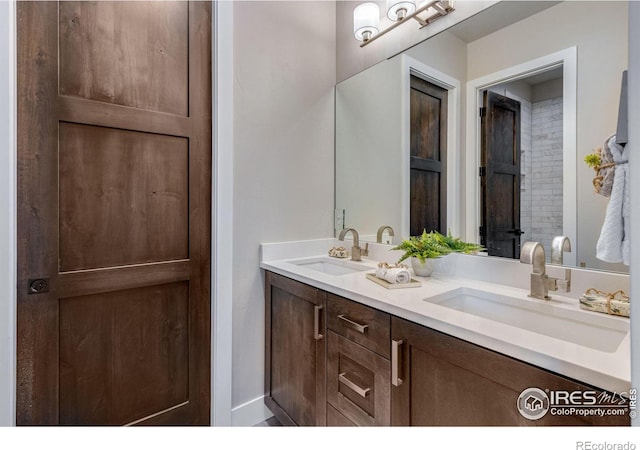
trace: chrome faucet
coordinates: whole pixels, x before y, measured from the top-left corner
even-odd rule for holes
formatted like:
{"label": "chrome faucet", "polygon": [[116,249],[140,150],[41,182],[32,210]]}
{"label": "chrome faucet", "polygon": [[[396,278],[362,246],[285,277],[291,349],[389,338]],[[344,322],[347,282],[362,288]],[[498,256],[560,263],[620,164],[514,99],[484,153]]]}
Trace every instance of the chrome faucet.
{"label": "chrome faucet", "polygon": [[359,243],[359,236],[356,230],[352,228],[346,228],[341,231],[338,239],[343,242],[345,237],[348,232],[351,232],[353,236],[353,245],[351,253],[351,261],[362,261],[361,256],[368,256],[368,242],[364,250],[360,248]]}
{"label": "chrome faucet", "polygon": [[[563,265],[563,256],[564,252],[571,252],[571,246],[569,238],[566,236],[557,236],[552,240],[551,257],[551,264]],[[557,287],[565,292],[570,292],[571,282],[571,269],[565,268],[565,280],[557,280]]]}
{"label": "chrome faucet", "polygon": [[550,298],[548,294],[549,290],[555,291],[557,288],[555,279],[549,277],[546,273],[544,248],[542,244],[538,242],[525,242],[521,249],[520,260],[521,263],[534,265],[530,280],[530,292],[529,296],[535,298],[549,300]]}
{"label": "chrome faucet", "polygon": [[[392,227],[390,226],[383,225],[378,229],[377,234],[376,242],[378,243],[382,243],[382,236],[385,230],[388,230],[388,233],[390,238],[394,236],[394,231]],[[387,243],[391,243],[388,240]]]}

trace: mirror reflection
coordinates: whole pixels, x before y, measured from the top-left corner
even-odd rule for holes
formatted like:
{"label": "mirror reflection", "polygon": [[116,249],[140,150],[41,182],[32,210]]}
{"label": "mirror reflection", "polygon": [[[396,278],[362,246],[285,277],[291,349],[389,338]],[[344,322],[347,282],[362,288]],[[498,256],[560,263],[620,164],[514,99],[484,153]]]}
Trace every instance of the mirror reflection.
{"label": "mirror reflection", "polygon": [[[622,72],[627,68],[628,30],[628,2],[568,2],[548,4],[524,19],[497,29],[490,19],[493,7],[407,50],[337,84],[336,91],[336,214],[343,215],[344,226],[358,229],[362,240],[376,242],[378,228],[389,225],[395,232],[391,238],[385,230],[381,242],[397,242],[424,229],[449,232],[468,241],[483,243],[489,255],[516,258],[524,241],[543,242],[549,259],[553,236],[564,235],[571,239],[572,252],[564,254],[564,265],[628,272],[628,266],[603,262],[596,258],[596,247],[609,199],[593,193],[593,171],[583,160],[616,131]],[[616,27],[602,27],[603,23],[615,23]]]}

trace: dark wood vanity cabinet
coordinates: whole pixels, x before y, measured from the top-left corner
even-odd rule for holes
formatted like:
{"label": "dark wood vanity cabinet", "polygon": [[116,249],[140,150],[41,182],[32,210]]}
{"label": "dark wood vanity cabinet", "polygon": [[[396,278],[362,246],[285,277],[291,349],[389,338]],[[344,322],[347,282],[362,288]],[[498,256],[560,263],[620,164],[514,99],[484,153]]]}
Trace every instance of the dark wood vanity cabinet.
{"label": "dark wood vanity cabinet", "polygon": [[358,426],[461,426],[630,425],[629,416],[556,416],[549,413],[535,421],[526,419],[517,410],[517,400],[523,390],[529,388],[572,391],[596,390],[575,381],[479,346],[270,272],[266,272],[266,315],[265,402],[282,424],[299,425]]}
{"label": "dark wood vanity cabinet", "polygon": [[523,390],[533,387],[545,390],[585,391],[594,389],[574,381],[501,354],[399,318],[392,317],[392,345],[397,346],[397,380],[391,382],[399,385],[392,388],[391,423],[397,426],[529,426],[630,425],[629,416],[582,417],[577,415],[557,416],[548,413],[543,417],[534,421],[527,419],[520,414],[516,406],[518,397]]}
{"label": "dark wood vanity cabinet", "polygon": [[325,366],[326,332],[323,314],[326,301],[326,293],[307,285],[267,271],[265,277],[265,295],[266,299],[265,318],[265,403],[283,425],[322,426],[326,425],[326,401]]}

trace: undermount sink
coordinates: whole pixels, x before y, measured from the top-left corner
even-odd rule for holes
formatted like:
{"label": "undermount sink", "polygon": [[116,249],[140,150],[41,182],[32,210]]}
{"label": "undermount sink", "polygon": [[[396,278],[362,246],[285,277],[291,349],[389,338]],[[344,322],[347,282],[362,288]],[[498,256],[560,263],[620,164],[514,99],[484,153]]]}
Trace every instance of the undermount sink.
{"label": "undermount sink", "polygon": [[348,260],[328,257],[318,257],[295,262],[291,262],[300,267],[324,273],[329,275],[333,275],[337,276],[372,270],[372,268],[366,265]]}
{"label": "undermount sink", "polygon": [[604,352],[614,353],[630,330],[628,321],[620,318],[581,310],[569,309],[554,305],[552,300],[548,302],[532,300],[502,295],[475,289],[463,287],[424,300],[438,305],[533,332],[539,334],[559,339]]}

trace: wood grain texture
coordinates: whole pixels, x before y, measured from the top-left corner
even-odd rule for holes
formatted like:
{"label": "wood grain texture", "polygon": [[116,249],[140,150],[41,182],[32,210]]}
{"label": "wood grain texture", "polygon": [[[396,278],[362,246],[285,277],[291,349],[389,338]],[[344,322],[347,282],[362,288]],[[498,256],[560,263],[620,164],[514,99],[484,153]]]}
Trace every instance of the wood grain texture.
{"label": "wood grain texture", "polygon": [[188,116],[188,97],[189,19],[187,2],[99,2],[59,2],[60,48],[60,94],[91,100]]}
{"label": "wood grain texture", "polygon": [[[16,423],[21,424],[56,424],[58,420],[58,363],[57,237],[58,233],[57,222],[49,219],[57,214],[57,106],[55,100],[57,93],[57,29],[49,25],[49,18],[57,16],[57,5],[53,2],[17,2],[17,143],[18,147],[17,200],[17,263],[18,271],[17,304],[17,364]],[[28,278],[49,277],[50,292],[34,296],[28,294]]]}
{"label": "wood grain texture", "polygon": [[58,97],[59,120],[64,122],[102,126],[116,129],[136,131],[182,137],[190,137],[192,130],[192,120],[188,117],[146,110],[140,110],[135,108],[70,97]]}
{"label": "wood grain texture", "polygon": [[410,95],[410,230],[411,236],[420,235],[426,228],[427,232],[435,230],[447,234],[447,217],[446,213],[447,195],[447,161],[448,91],[412,75],[410,81],[411,88]]}
{"label": "wood grain texture", "polygon": [[435,194],[440,192],[441,178],[441,173],[434,171],[425,171],[412,169],[410,172],[410,190],[411,194],[410,217],[410,234],[413,236],[420,236],[425,229],[427,232],[434,231],[438,231],[444,234],[441,227],[441,204],[442,196]]}
{"label": "wood grain texture", "polygon": [[629,425],[629,417],[603,417],[555,416],[548,414],[535,422],[525,419],[516,409],[517,398],[524,389],[531,387],[553,390],[594,390],[594,388],[478,346],[393,316],[392,321],[392,339],[404,341],[401,347],[400,376],[403,380],[402,386],[392,388],[392,424],[403,426],[432,426],[436,425],[459,426],[530,426],[553,425],[569,426],[584,425]]}
{"label": "wood grain texture", "polygon": [[489,255],[513,258],[519,258],[521,240],[519,232],[521,226],[520,217],[521,155],[520,138],[520,102],[489,91],[484,92],[484,104],[485,112],[481,120],[482,137],[481,156],[481,163],[485,168],[485,174],[481,179],[481,208],[482,228],[481,244],[486,247]]}
{"label": "wood grain texture", "polygon": [[[354,424],[361,426],[390,426],[390,364],[389,360],[329,330],[328,334],[327,369],[327,402]],[[342,373],[359,388],[371,390],[364,398],[339,381],[339,375]]]}
{"label": "wood grain texture", "polygon": [[335,408],[328,404],[327,407],[327,421],[326,425],[329,427],[355,427],[356,425],[345,417],[339,412]]}
{"label": "wood grain texture", "polygon": [[59,297],[64,298],[130,289],[163,283],[167,283],[190,280],[192,265],[190,261],[168,261],[170,262],[157,263],[120,267],[60,273],[58,278],[59,288]]}
{"label": "wood grain texture", "polygon": [[[339,334],[387,358],[390,356],[390,315],[388,314],[332,294],[327,294],[327,327]],[[369,326],[364,334],[353,329],[344,321],[338,318],[341,314],[347,318],[357,323]]]}
{"label": "wood grain texture", "polygon": [[59,223],[60,235],[60,272],[189,258],[189,230],[188,214],[189,200],[189,152],[188,139],[61,122],[60,127],[59,162],[60,190]]}
{"label": "wood grain texture", "polygon": [[[317,340],[314,333],[314,305],[325,306],[326,294],[316,289],[273,273],[267,271],[265,279],[266,300],[265,305],[266,334],[265,339],[265,403],[283,425],[322,426],[326,424],[326,405],[325,338]],[[320,333],[326,336],[325,319],[321,320]]]}
{"label": "wood grain texture", "polygon": [[[24,425],[75,423],[161,425],[207,425],[210,420],[210,362],[211,144],[211,22],[211,2],[18,2],[18,244],[18,317],[17,424]],[[160,356],[161,334],[153,322],[140,324],[137,330],[145,336],[145,346],[155,350],[156,366],[174,360],[179,384],[163,384],[157,379],[168,371],[146,372],[133,362],[117,365],[135,355],[135,345],[126,342],[136,333],[122,333],[118,326],[109,330],[114,336],[100,340],[90,334],[107,328],[102,322],[87,332],[84,344],[77,340],[84,324],[101,320],[124,324],[140,319],[136,314],[144,309],[144,317],[160,320],[164,325],[183,323],[189,348],[164,346]],[[79,402],[74,396],[78,390],[72,374],[83,370],[98,373],[96,359],[111,342],[126,350],[110,367],[121,369],[118,387],[105,396],[99,385]],[[142,302],[150,293],[130,298],[130,292],[147,293],[174,283],[181,286],[180,309],[170,309],[162,302]],[[48,276],[51,290],[45,294],[27,295],[27,279]],[[101,314],[98,318],[85,299],[99,300]],[[59,366],[61,336],[65,361]],[[102,405],[90,405],[91,398],[102,398]],[[153,397],[139,398],[150,393],[145,384],[154,387]],[[81,344],[94,350],[70,351]],[[140,400],[124,408],[128,398]],[[129,298],[126,307],[117,301],[122,298]]]}
{"label": "wood grain texture", "polygon": [[65,299],[60,302],[60,425],[122,425],[182,403],[188,400],[188,282],[178,283]]}

